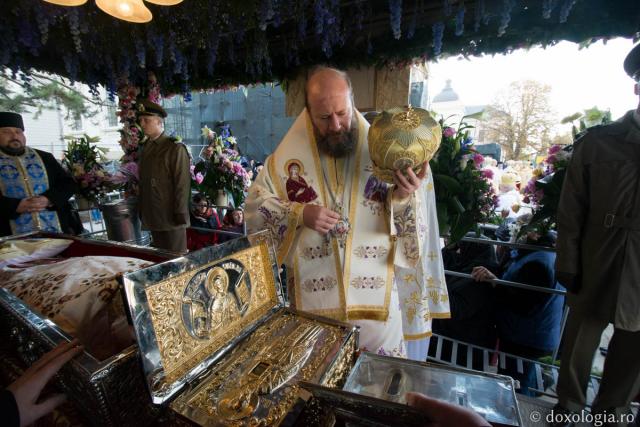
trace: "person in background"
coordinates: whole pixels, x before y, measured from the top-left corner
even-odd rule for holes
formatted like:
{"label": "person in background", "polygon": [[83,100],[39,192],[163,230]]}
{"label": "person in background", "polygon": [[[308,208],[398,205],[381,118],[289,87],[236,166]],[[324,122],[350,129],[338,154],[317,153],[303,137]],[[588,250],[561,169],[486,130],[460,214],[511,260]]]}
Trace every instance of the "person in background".
{"label": "person in background", "polygon": [[230,231],[244,234],[244,211],[240,208],[235,208],[226,214],[224,222],[223,227],[226,231]]}
{"label": "person in background", "polygon": [[193,196],[190,213],[190,223],[192,227],[215,229],[220,229],[222,225],[215,209],[212,208],[205,195],[201,193],[199,193]]}
{"label": "person in background", "polygon": [[520,178],[514,171],[503,171],[500,177],[499,185],[498,206],[495,211],[503,218],[517,218],[519,209],[522,202],[522,197],[517,188],[517,184],[520,180]]}
{"label": "person in background", "polygon": [[[559,346],[564,300],[563,295],[521,289],[500,284],[496,289],[496,302],[495,319],[500,351],[534,360],[550,355]],[[552,251],[515,249],[510,251],[504,251],[507,255],[500,279],[554,290],[565,291],[564,287],[555,279],[554,266],[556,254]],[[537,395],[529,389],[537,388],[535,365],[528,362],[523,362],[523,373],[518,372],[515,360],[508,359],[507,367],[501,372],[520,381],[520,393],[531,396]],[[550,232],[544,236],[528,232],[525,244],[551,247],[555,246],[555,236]],[[483,266],[477,266],[471,273],[477,282],[486,282],[496,279],[496,275]],[[500,229],[497,234],[500,240],[506,241],[505,237]]]}
{"label": "person in background", "polygon": [[0,413],[3,419],[3,425],[9,427],[28,426],[52,411],[66,400],[66,396],[62,394],[57,394],[44,399],[40,399],[40,394],[47,383],[64,365],[83,351],[76,339],[68,343],[62,344],[45,354],[28,369],[19,378],[0,393]]}
{"label": "person in background", "polygon": [[138,109],[137,113],[139,122],[148,139],[144,144],[140,159],[140,185],[139,208],[143,226],[152,232],[152,246],[183,254],[187,249],[186,229],[189,225],[189,207],[191,179],[190,174],[190,159],[186,146],[177,140],[164,134],[164,119],[167,115],[166,111],[159,105],[147,100],[142,100],[137,103]]}
{"label": "person in background", "polygon": [[[570,310],[563,342],[562,361],[557,389],[559,400],[557,411],[581,412],[584,408],[594,354],[600,344],[602,332],[611,323],[615,330],[610,342],[599,389],[592,405],[592,413],[620,415],[629,411],[630,402],[640,392],[640,127],[640,103],[637,108],[626,113],[621,119],[608,124],[589,128],[575,142],[572,156],[566,171],[557,214],[558,236],[556,271],[558,279],[568,290],[567,299]],[[640,44],[636,44],[624,61],[624,69],[635,82],[634,93],[640,96]]]}
{"label": "person in background", "polygon": [[0,237],[34,231],[60,232],[70,234],[80,234],[83,230],[79,217],[72,209],[69,200],[77,190],[75,182],[50,153],[27,147],[22,115],[12,112],[0,112]]}

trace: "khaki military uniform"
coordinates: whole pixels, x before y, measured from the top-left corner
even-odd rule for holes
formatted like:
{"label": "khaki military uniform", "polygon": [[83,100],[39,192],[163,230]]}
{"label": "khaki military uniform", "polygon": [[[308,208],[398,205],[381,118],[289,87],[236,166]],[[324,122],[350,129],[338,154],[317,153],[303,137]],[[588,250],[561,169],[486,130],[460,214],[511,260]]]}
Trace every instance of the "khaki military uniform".
{"label": "khaki military uniform", "polygon": [[614,324],[615,330],[605,363],[601,386],[593,406],[595,411],[610,410],[623,411],[638,393],[640,388],[640,122],[631,110],[620,120],[608,125],[591,128],[575,143],[573,156],[567,170],[557,216],[558,228],[556,271],[576,277],[577,287],[568,293],[567,301],[571,309],[565,334],[558,390],[560,405],[577,412],[585,405],[585,397],[593,356],[599,344],[602,332],[609,323]]}
{"label": "khaki military uniform", "polygon": [[154,141],[147,141],[142,151],[140,159],[140,186],[139,209],[144,229],[150,230],[152,234],[153,246],[181,253],[186,252],[186,229],[189,225],[190,171],[190,159],[185,145],[163,134]]}

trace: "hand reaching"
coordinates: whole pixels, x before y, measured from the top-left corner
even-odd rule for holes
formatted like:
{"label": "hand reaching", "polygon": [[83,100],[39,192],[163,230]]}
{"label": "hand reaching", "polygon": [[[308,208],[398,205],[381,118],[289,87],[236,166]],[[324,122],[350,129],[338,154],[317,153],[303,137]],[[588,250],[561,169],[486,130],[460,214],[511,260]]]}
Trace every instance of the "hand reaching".
{"label": "hand reaching", "polygon": [[66,400],[66,396],[62,394],[56,394],[42,401],[38,402],[39,397],[42,390],[48,382],[59,370],[62,366],[78,354],[82,352],[83,347],[79,345],[77,339],[70,342],[60,345],[44,355],[37,361],[19,378],[7,388],[14,396],[18,408],[21,426],[30,425],[36,420],[50,412]]}
{"label": "hand reaching", "polygon": [[488,422],[477,413],[464,407],[445,402],[425,396],[419,393],[410,392],[405,396],[408,404],[424,414],[429,421],[425,422],[425,427],[456,427],[460,426],[473,427],[480,427],[491,426]]}
{"label": "hand reaching", "polygon": [[487,282],[498,278],[490,271],[486,267],[478,266],[473,268],[471,274],[474,280],[478,282]]}

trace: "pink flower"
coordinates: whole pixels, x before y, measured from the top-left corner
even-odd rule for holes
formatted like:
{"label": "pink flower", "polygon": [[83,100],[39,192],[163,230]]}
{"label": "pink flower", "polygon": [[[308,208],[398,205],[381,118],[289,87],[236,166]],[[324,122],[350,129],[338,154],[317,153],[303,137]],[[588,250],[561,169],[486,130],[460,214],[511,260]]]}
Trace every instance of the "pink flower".
{"label": "pink flower", "polygon": [[203,174],[199,172],[195,175],[195,180],[197,184],[201,184],[203,182],[204,178]]}
{"label": "pink flower", "polygon": [[484,157],[481,154],[477,153],[473,156],[473,161],[476,168],[482,167],[481,166],[484,161]]}
{"label": "pink flower", "polygon": [[562,147],[559,145],[554,145],[549,148],[548,153],[550,155],[552,155],[560,151],[561,151]]}
{"label": "pink flower", "polygon": [[450,127],[446,127],[443,132],[443,136],[449,138],[449,137],[453,137],[455,134],[456,133],[454,129]]}
{"label": "pink flower", "polygon": [[494,174],[492,170],[488,169],[484,169],[483,171],[482,169],[482,176],[487,179],[491,180],[494,178]]}
{"label": "pink flower", "polygon": [[557,161],[556,156],[552,154],[545,161],[551,165],[552,165]]}

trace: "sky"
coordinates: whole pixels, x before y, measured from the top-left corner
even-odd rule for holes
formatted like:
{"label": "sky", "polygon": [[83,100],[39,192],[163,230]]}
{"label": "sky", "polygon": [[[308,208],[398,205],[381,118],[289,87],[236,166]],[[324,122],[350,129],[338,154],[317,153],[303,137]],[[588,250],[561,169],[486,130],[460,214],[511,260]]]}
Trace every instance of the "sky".
{"label": "sky", "polygon": [[606,42],[597,42],[587,48],[579,49],[578,45],[570,42],[562,42],[552,47],[521,50],[505,55],[474,57],[467,59],[460,57],[454,57],[429,64],[429,94],[431,98],[436,95],[444,88],[447,79],[451,79],[453,88],[465,105],[489,105],[499,91],[506,88],[512,81],[532,79],[551,86],[551,106],[556,113],[559,121],[564,117],[594,106],[604,110],[609,109],[614,120],[638,105],[638,98],[633,91],[633,82],[625,73],[622,66],[624,59],[633,46],[633,42],[629,39],[618,38]]}

